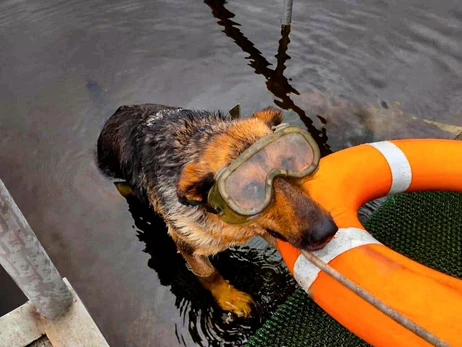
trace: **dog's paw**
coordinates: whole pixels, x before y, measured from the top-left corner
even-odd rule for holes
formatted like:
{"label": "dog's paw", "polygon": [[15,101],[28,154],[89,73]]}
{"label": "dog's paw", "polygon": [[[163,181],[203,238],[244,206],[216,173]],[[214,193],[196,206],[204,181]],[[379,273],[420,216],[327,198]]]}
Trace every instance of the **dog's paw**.
{"label": "dog's paw", "polygon": [[226,281],[223,281],[221,285],[217,287],[215,287],[212,293],[214,296],[219,306],[224,310],[233,312],[236,316],[245,318],[248,317],[252,309],[251,308],[253,301],[250,295],[237,289],[230,284]]}
{"label": "dog's paw", "polygon": [[132,195],[132,190],[130,186],[127,183],[123,182],[115,182],[114,184],[121,195],[126,198],[127,196]]}

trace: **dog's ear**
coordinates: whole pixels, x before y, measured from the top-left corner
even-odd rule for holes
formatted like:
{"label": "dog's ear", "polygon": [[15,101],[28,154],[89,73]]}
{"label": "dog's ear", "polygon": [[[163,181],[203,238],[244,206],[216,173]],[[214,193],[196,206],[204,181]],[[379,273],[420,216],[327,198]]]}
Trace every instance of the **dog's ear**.
{"label": "dog's ear", "polygon": [[281,123],[283,119],[281,111],[271,107],[269,107],[257,112],[255,112],[252,116],[252,117],[257,118],[261,120],[265,123],[266,123],[268,127],[272,127],[281,124]]}
{"label": "dog's ear", "polygon": [[185,165],[179,179],[177,186],[177,195],[181,203],[188,205],[199,205],[206,204],[209,191],[215,182],[214,174],[211,172],[204,171],[199,164],[193,162]]}

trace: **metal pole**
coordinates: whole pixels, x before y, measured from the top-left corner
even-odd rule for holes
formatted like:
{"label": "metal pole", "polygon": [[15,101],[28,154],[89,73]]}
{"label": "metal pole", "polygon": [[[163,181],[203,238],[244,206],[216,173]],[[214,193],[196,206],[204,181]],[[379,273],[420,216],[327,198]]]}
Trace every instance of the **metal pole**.
{"label": "metal pole", "polygon": [[72,295],[52,262],[1,180],[0,181],[0,263],[30,301],[44,318],[51,320],[65,313],[72,303]]}
{"label": "metal pole", "polygon": [[283,9],[282,24],[283,28],[285,26],[290,26],[292,21],[292,16],[293,0],[283,0]]}

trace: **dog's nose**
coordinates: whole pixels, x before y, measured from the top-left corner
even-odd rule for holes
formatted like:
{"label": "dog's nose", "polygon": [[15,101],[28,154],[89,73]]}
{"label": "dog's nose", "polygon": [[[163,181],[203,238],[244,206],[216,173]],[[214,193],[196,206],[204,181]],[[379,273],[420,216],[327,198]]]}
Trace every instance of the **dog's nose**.
{"label": "dog's nose", "polygon": [[331,218],[328,218],[324,220],[323,219],[322,223],[314,228],[313,229],[311,233],[311,242],[314,244],[322,244],[326,242],[332,238],[338,230],[338,228],[334,222]]}

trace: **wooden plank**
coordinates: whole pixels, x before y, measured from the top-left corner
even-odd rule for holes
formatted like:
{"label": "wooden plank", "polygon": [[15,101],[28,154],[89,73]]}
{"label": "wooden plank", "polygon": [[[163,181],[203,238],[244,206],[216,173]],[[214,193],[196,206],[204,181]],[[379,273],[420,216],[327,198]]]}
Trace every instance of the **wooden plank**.
{"label": "wooden plank", "polygon": [[53,347],[51,343],[46,336],[43,336],[37,340],[33,342],[29,345],[26,347]]}
{"label": "wooden plank", "polygon": [[76,347],[80,346],[91,347],[104,347],[109,346],[96,324],[93,320],[80,299],[68,281],[65,278],[64,281],[70,290],[74,299],[74,303],[64,315],[47,324],[46,331],[47,336],[54,347]]}
{"label": "wooden plank", "polygon": [[45,328],[40,317],[35,308],[30,302],[29,302],[1,317],[0,318],[0,346],[9,346],[13,347],[22,346],[26,346],[41,337],[45,332]]}
{"label": "wooden plank", "polygon": [[0,347],[20,347],[27,346],[45,334],[53,347],[108,347],[108,344],[78,296],[68,281],[64,277],[64,282],[72,295],[73,302],[68,311],[61,316],[53,320],[47,320],[40,316],[32,304],[29,302],[0,318]]}

